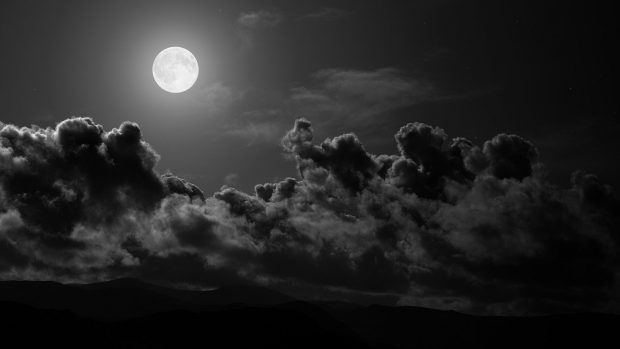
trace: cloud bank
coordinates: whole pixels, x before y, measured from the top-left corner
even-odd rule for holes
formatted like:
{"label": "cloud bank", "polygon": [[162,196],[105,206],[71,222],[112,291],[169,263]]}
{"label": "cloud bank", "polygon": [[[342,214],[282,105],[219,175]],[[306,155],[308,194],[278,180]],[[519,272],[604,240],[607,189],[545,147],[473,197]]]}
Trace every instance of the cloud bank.
{"label": "cloud bank", "polygon": [[500,134],[478,146],[465,138],[451,138],[440,128],[418,123],[405,124],[395,135],[396,154],[370,154],[354,134],[345,134],[317,143],[311,123],[300,118],[282,139],[282,148],[295,161],[299,177],[255,186],[255,193],[245,193],[227,185],[210,197],[185,180],[169,173],[161,175],[154,170],[159,157],[143,138],[138,124],[127,122],[109,132],[89,118],[70,118],[53,128],[0,126],[0,279],[50,279],[64,281],[91,281],[123,276],[136,276],[155,281],[198,286],[215,286],[228,283],[247,282],[293,289],[332,290],[347,294],[388,295],[402,303],[482,313],[517,314],[562,311],[599,310],[618,311],[619,206],[609,187],[601,183],[596,176],[577,171],[571,176],[572,186],[562,190],[547,181],[534,144],[516,135]]}

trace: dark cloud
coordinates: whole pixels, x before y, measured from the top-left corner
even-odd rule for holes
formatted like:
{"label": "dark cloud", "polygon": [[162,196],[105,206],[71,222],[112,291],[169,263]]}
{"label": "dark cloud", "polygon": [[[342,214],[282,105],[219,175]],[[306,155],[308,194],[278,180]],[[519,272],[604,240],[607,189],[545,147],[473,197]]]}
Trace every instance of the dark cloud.
{"label": "dark cloud", "polygon": [[492,173],[499,178],[513,178],[522,179],[531,175],[532,171],[531,163],[537,156],[537,151],[533,145],[529,142],[516,135],[511,135],[501,134],[494,137],[492,140],[485,142],[483,151],[489,160]]}
{"label": "dark cloud", "polygon": [[[141,131],[136,124],[127,122],[108,132],[88,118],[72,118],[59,123],[54,129],[34,127],[21,129],[11,125],[4,125],[0,131],[0,142],[2,169],[0,173],[0,211],[3,218],[2,229],[3,245],[14,249],[29,259],[26,267],[31,268],[38,264],[47,265],[52,269],[58,267],[60,272],[102,264],[131,263],[137,261],[118,246],[126,236],[115,236],[115,229],[122,229],[123,220],[138,219],[137,214],[151,214],[160,208],[163,198],[172,193],[185,195],[189,198],[204,198],[202,192],[195,186],[169,174],[160,177],[154,170],[159,157],[149,145],[142,140]],[[54,271],[36,270],[37,275]]]}
{"label": "dark cloud", "polygon": [[161,179],[167,189],[167,193],[183,194],[187,195],[191,198],[199,198],[203,201],[205,198],[204,193],[195,185],[187,181],[172,174],[168,173],[161,176]]}
{"label": "dark cloud", "polygon": [[282,141],[284,149],[294,154],[297,158],[298,167],[301,177],[305,177],[307,171],[311,171],[316,166],[327,169],[348,189],[358,191],[365,187],[368,180],[375,176],[378,166],[354,134],[345,134],[331,139],[327,139],[319,145],[312,145],[313,131],[309,122],[304,119],[300,119],[295,122],[295,127],[285,135]]}
{"label": "dark cloud", "polygon": [[317,143],[310,121],[300,118],[282,139],[282,148],[296,163],[300,177],[256,185],[253,194],[225,186],[209,198],[193,184],[170,173],[159,175],[154,169],[159,158],[134,123],[126,123],[108,132],[88,118],[71,118],[52,128],[2,126],[0,133],[0,277],[83,281],[130,275],[174,284],[205,285],[245,282],[271,285],[294,292],[296,286],[321,294],[351,294],[351,298],[382,297],[403,303],[486,313],[530,313],[556,311],[613,310],[618,303],[619,207],[611,188],[590,173],[574,172],[571,188],[561,189],[546,180],[535,146],[518,136],[501,134],[479,146],[464,138],[450,138],[442,129],[419,123],[405,124],[395,135],[397,154],[369,154],[355,134],[345,134]]}

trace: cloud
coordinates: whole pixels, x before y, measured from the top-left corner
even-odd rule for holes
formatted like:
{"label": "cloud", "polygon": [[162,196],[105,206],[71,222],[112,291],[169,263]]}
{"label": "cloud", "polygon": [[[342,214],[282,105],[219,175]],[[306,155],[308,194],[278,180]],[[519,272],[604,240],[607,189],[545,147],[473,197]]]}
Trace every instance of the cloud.
{"label": "cloud", "polygon": [[236,90],[231,87],[227,86],[221,82],[214,82],[206,86],[195,95],[198,100],[202,103],[202,110],[205,110],[210,113],[219,113],[227,109],[237,101],[243,97],[243,92]]}
{"label": "cloud", "polygon": [[259,142],[266,142],[277,143],[286,129],[282,124],[281,120],[284,116],[281,110],[275,109],[269,109],[265,110],[258,110],[243,112],[237,122],[230,122],[225,132],[228,135],[248,140],[249,145]]}
{"label": "cloud", "polygon": [[307,19],[314,20],[329,21],[333,21],[348,17],[354,13],[352,11],[344,10],[339,8],[329,7],[322,7],[316,11],[304,15],[302,18]]}
{"label": "cloud", "polygon": [[281,127],[275,123],[261,122],[255,124],[251,122],[238,127],[230,127],[225,134],[249,140],[248,141],[248,146],[260,141],[265,142],[272,142],[278,139],[281,132]]}
{"label": "cloud", "polygon": [[238,185],[237,184],[239,179],[239,175],[236,173],[229,173],[231,174],[227,174],[224,178],[224,181],[225,185],[232,186]]}
{"label": "cloud", "polygon": [[[118,245],[129,236],[127,231],[121,231],[122,227],[111,223],[157,211],[164,198],[170,195],[182,195],[192,199],[202,198],[203,194],[198,188],[169,174],[160,177],[153,169],[160,156],[143,140],[140,129],[135,123],[125,122],[119,127],[106,132],[89,118],[71,118],[60,123],[54,128],[21,128],[5,124],[0,131],[0,142],[2,171],[0,178],[2,198],[0,208],[4,217],[0,233],[0,240],[10,253],[20,258],[29,269],[44,269],[36,266],[80,270],[118,265],[133,265],[137,260]],[[15,272],[13,264],[3,271]]]}
{"label": "cloud", "polygon": [[283,19],[283,16],[279,12],[263,10],[252,12],[245,12],[241,13],[237,19],[237,23],[241,26],[251,29],[256,29],[260,28],[273,27],[277,26]]}
{"label": "cloud", "polygon": [[399,70],[391,68],[382,68],[373,70],[335,69],[322,69],[311,75],[311,82],[303,86],[294,87],[283,93],[274,93],[277,97],[270,96],[269,108],[251,110],[242,113],[239,122],[230,124],[228,134],[248,139],[251,144],[258,141],[277,142],[292,120],[291,115],[303,116],[311,115],[317,124],[326,129],[385,125],[386,121],[394,112],[419,103],[436,100],[436,88],[429,82],[424,79],[410,76]]}
{"label": "cloud", "polygon": [[240,13],[236,21],[238,35],[245,47],[252,47],[255,43],[255,37],[257,32],[276,27],[284,20],[284,16],[280,12],[271,10],[259,10],[257,11]]}
{"label": "cloud", "polygon": [[318,71],[313,75],[314,81],[314,86],[293,88],[291,92],[291,100],[297,111],[303,115],[329,116],[338,119],[355,118],[356,122],[369,122],[378,116],[387,114],[404,107],[410,106],[428,99],[434,90],[432,85],[422,79],[417,79],[407,76],[398,70],[390,68],[371,70],[327,69]]}
{"label": "cloud", "polygon": [[133,275],[156,281],[206,286],[230,283],[247,282],[294,289],[337,291],[357,297],[380,294],[400,302],[481,313],[517,314],[562,311],[618,310],[617,278],[619,274],[619,205],[611,189],[593,175],[578,171],[571,177],[571,188],[561,189],[548,181],[533,144],[516,135],[501,134],[479,145],[463,138],[450,138],[443,129],[420,123],[405,124],[395,135],[397,154],[370,154],[352,132],[317,142],[311,122],[300,118],[282,139],[282,149],[294,160],[299,176],[256,185],[254,193],[245,193],[227,185],[208,198],[190,182],[171,174],[159,175],[154,169],[159,156],[143,138],[139,125],[127,122],[109,132],[89,118],[71,118],[52,128],[1,126],[0,137],[0,278],[26,278],[85,281]]}

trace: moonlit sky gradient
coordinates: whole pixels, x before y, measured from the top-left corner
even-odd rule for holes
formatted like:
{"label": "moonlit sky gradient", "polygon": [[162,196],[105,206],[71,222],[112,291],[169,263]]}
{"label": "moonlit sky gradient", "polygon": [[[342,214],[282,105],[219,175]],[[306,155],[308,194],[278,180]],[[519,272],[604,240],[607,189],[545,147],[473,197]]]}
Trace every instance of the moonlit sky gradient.
{"label": "moonlit sky gradient", "polygon": [[[173,1],[167,2],[125,1],[4,1],[0,15],[0,37],[4,52],[0,58],[0,105],[4,122],[25,125],[51,126],[71,115],[90,116],[110,130],[126,119],[139,123],[146,138],[161,155],[160,172],[168,169],[196,183],[209,194],[226,182],[247,191],[255,184],[294,175],[294,166],[281,155],[279,140],[297,117],[305,116],[315,124],[318,139],[348,131],[357,133],[371,153],[394,153],[392,135],[404,122],[419,121],[443,127],[449,133],[482,140],[501,132],[515,132],[536,143],[552,176],[564,185],[575,164],[618,186],[619,168],[608,164],[619,162],[618,111],[615,102],[618,58],[612,49],[617,43],[617,24],[603,7],[580,8],[539,2],[443,1],[244,1]],[[170,94],[160,89],[153,81],[150,67],[157,53],[168,46],[184,46],[200,58],[200,76],[194,87],[184,94]]]}

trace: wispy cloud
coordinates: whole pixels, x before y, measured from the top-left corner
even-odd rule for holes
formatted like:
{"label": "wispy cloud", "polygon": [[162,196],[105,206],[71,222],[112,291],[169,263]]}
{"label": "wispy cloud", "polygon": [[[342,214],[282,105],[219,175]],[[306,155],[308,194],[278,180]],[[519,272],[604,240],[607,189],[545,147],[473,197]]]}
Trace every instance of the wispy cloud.
{"label": "wispy cloud", "polygon": [[251,29],[255,29],[269,27],[273,27],[279,24],[283,20],[283,16],[277,11],[260,10],[253,12],[244,12],[240,14],[236,22],[241,26]]}
{"label": "wispy cloud", "polygon": [[236,173],[228,173],[224,178],[224,183],[225,185],[233,187],[238,185],[239,179],[239,175]]}
{"label": "wispy cloud", "polygon": [[307,19],[316,20],[331,21],[340,19],[351,16],[353,13],[353,11],[346,10],[338,8],[330,7],[322,7],[316,11],[305,14],[300,18]]}
{"label": "wispy cloud", "polygon": [[209,84],[196,94],[196,98],[202,103],[207,112],[212,113],[219,113],[225,110],[243,96],[243,92],[235,89],[220,82],[215,82],[210,84]]}
{"label": "wispy cloud", "polygon": [[366,125],[385,121],[385,117],[398,110],[421,102],[434,100],[436,89],[430,82],[422,78],[412,77],[397,69],[391,68],[381,68],[373,70],[339,69],[323,69],[312,74],[309,84],[292,87],[280,99],[273,102],[273,106],[267,108],[248,111],[240,114],[240,122],[232,124],[227,134],[247,139],[252,143],[259,141],[277,142],[286,126],[290,123],[292,118],[302,116],[309,117],[325,127],[337,124],[341,126]]}
{"label": "wispy cloud", "polygon": [[257,10],[259,11],[247,12],[241,12],[236,21],[238,35],[244,45],[250,47],[254,45],[255,37],[257,31],[275,27],[283,21],[284,17],[279,11],[273,10]]}
{"label": "wispy cloud", "polygon": [[304,114],[311,115],[323,115],[336,116],[340,119],[354,117],[358,123],[363,120],[367,122],[378,116],[430,99],[435,89],[431,83],[423,79],[411,77],[396,69],[390,68],[383,68],[374,70],[330,69],[321,70],[313,75],[313,83],[311,87],[301,86],[291,89],[291,99],[297,110]]}
{"label": "wispy cloud", "polygon": [[259,142],[277,142],[282,136],[284,129],[280,122],[268,121],[261,121],[257,122],[249,122],[229,128],[225,133],[225,134],[248,140],[248,146]]}

